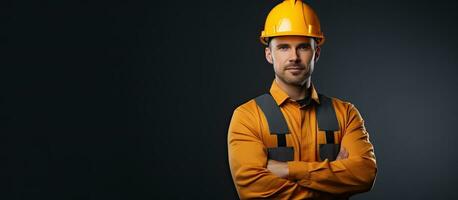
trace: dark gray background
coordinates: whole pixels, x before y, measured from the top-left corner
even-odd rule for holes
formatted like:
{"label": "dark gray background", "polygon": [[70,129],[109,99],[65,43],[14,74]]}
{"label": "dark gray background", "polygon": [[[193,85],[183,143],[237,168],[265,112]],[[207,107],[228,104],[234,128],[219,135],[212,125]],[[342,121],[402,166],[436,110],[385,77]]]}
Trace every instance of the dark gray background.
{"label": "dark gray background", "polygon": [[[237,199],[228,168],[226,142],[227,127],[233,110],[242,103],[268,90],[273,79],[273,69],[264,59],[262,45],[257,41],[267,13],[278,1],[206,1],[110,1],[104,2],[82,1],[2,1],[0,11],[2,17],[0,79],[1,88],[0,111],[1,199]],[[322,49],[322,56],[313,75],[313,81],[320,92],[352,102],[361,112],[374,145],[379,169],[375,186],[371,192],[356,196],[352,199],[457,199],[458,195],[454,187],[458,181],[456,148],[456,128],[458,107],[455,102],[457,86],[457,1],[395,1],[333,0],[329,1],[309,1],[318,14],[327,40]]]}

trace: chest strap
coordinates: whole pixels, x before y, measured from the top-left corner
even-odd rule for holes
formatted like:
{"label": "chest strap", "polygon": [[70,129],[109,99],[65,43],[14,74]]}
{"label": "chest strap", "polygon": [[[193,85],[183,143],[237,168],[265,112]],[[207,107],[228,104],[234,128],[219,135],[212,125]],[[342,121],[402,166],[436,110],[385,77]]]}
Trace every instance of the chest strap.
{"label": "chest strap", "polygon": [[320,94],[319,95],[320,104],[316,106],[316,116],[318,123],[318,125],[319,129],[326,132],[326,143],[330,144],[334,144],[334,131],[338,131],[339,129],[338,121],[336,117],[335,111],[332,103],[332,99],[324,95]]}
{"label": "chest strap", "polygon": [[319,93],[320,105],[316,107],[317,111],[316,114],[319,130],[323,131],[325,132],[326,144],[319,144],[319,152],[320,160],[328,159],[330,161],[334,161],[336,158],[340,150],[340,144],[335,144],[335,136],[334,132],[339,130],[338,121],[336,117],[335,110],[332,104],[332,99]]}
{"label": "chest strap", "polygon": [[286,134],[290,133],[287,123],[279,107],[273,98],[270,94],[265,94],[258,96],[255,100],[256,102],[264,113],[268,123],[270,134],[277,136],[277,143],[278,147],[274,148],[267,148],[268,154],[268,158],[271,159],[284,162],[294,160],[294,151],[293,147],[286,147]]}

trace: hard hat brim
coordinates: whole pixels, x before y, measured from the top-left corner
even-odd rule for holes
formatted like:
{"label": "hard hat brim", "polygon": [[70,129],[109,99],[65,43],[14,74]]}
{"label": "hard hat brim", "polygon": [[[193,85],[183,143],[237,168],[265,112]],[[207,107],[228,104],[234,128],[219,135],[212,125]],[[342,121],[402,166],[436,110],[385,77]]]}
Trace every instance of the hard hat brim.
{"label": "hard hat brim", "polygon": [[279,33],[277,34],[272,34],[268,36],[260,36],[260,40],[262,44],[267,45],[268,45],[268,41],[270,37],[271,38],[281,36],[298,36],[311,37],[316,39],[318,47],[319,46],[320,46],[324,43],[325,39],[325,37],[321,35],[322,36],[315,35],[311,35],[307,34],[307,35],[299,33],[289,33],[287,34],[283,33]]}

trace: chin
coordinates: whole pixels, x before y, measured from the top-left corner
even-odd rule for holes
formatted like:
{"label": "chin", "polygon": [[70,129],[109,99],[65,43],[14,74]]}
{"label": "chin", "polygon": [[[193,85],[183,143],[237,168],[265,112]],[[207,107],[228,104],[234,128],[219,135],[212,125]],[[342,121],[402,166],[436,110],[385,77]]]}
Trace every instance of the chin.
{"label": "chin", "polygon": [[291,85],[302,86],[305,82],[306,79],[303,79],[299,80],[288,80],[288,82],[287,83]]}
{"label": "chin", "polygon": [[288,79],[287,78],[287,83],[293,85],[303,86],[306,82],[308,80],[309,76],[305,76],[300,78],[296,77]]}

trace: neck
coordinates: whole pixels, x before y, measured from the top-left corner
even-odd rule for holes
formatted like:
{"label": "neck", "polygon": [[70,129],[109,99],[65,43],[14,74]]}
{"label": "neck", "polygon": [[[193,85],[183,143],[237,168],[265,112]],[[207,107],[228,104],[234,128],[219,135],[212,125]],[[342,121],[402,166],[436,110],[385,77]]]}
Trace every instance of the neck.
{"label": "neck", "polygon": [[299,100],[303,99],[309,95],[308,90],[311,86],[311,77],[310,77],[305,80],[304,84],[300,85],[296,85],[284,83],[284,82],[277,78],[275,80],[276,82],[282,90],[286,92],[289,97],[294,100]]}

